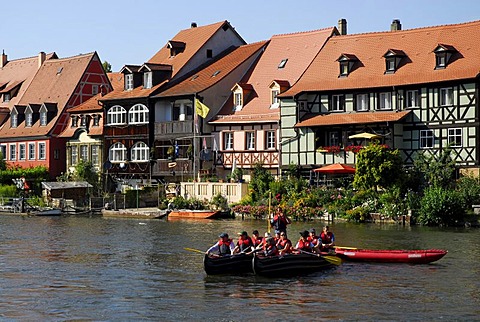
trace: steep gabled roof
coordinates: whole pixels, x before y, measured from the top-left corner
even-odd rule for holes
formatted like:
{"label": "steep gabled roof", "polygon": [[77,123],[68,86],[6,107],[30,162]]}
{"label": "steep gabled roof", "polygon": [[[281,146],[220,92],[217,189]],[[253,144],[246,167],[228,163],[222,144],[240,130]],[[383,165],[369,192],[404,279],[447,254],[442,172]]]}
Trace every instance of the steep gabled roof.
{"label": "steep gabled roof", "polygon": [[249,123],[256,118],[261,122],[269,121],[274,123],[280,119],[280,113],[278,108],[271,109],[271,90],[270,86],[274,80],[282,80],[282,84],[294,84],[300,77],[321,49],[329,37],[336,32],[336,28],[332,27],[313,31],[279,35],[272,36],[264,52],[248,78],[243,80],[242,83],[252,84],[255,93],[254,97],[244,98],[244,103],[243,108],[239,111],[232,112],[231,104],[225,104],[219,114],[220,117],[211,123],[223,123],[242,122],[247,119]]}
{"label": "steep gabled roof", "polygon": [[[294,96],[302,92],[311,91],[323,91],[397,86],[413,84],[421,84],[463,79],[472,79],[478,76],[480,71],[480,45],[480,20],[468,23],[438,26],[417,29],[336,36],[330,39],[299,81],[288,91],[280,96]],[[406,55],[406,61],[395,73],[385,74],[385,61],[384,54],[391,48]],[[346,77],[339,77],[339,64],[336,60],[343,52],[355,55],[359,61],[359,66]],[[435,70],[435,50],[441,44],[446,48],[453,48],[458,51],[445,69]]]}
{"label": "steep gabled roof", "polygon": [[217,83],[229,75],[236,68],[260,50],[266,45],[267,41],[264,41],[238,47],[228,54],[206,67],[201,69],[179,83],[163,91],[154,97],[165,97],[181,95],[193,94],[201,92]]}

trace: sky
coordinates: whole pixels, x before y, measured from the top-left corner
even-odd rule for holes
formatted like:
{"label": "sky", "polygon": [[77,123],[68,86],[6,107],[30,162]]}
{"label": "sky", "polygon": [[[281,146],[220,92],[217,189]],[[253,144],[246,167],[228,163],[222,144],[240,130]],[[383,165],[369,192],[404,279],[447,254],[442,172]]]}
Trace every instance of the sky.
{"label": "sky", "polygon": [[112,66],[112,71],[119,71],[126,63],[139,65],[149,60],[152,56],[181,30],[189,28],[193,21],[199,26],[226,20],[231,24],[247,43],[269,39],[273,35],[315,30],[336,26],[340,18],[347,19],[347,34],[385,31],[389,31],[392,20],[399,19],[404,30],[422,27],[459,23],[480,20],[480,0],[407,0],[395,1],[373,0],[344,0],[340,1],[322,0],[278,0],[274,1],[264,0],[221,1],[213,0],[179,0],[173,1],[151,0],[86,0],[76,1],[54,0],[46,1],[28,0],[2,2],[2,17],[0,27],[0,47],[8,56],[9,60],[35,56],[40,52],[56,52],[59,57],[68,57],[96,51],[102,61],[108,61]]}

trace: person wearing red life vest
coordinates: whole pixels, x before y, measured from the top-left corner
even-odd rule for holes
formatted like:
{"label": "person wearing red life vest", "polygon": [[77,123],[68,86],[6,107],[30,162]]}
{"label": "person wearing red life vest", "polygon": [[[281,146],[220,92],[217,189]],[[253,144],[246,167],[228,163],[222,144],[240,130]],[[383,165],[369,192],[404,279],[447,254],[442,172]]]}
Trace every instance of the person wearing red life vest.
{"label": "person wearing red life vest", "polygon": [[327,251],[331,249],[332,249],[335,244],[335,238],[334,234],[330,231],[329,230],[329,226],[324,226],[323,231],[320,236],[322,245],[322,251]]}
{"label": "person wearing red life vest", "polygon": [[263,255],[266,256],[277,256],[279,253],[277,248],[275,244],[275,241],[273,237],[267,237],[266,240],[265,246],[263,251]]}
{"label": "person wearing red life vest", "polygon": [[206,252],[207,255],[220,256],[225,256],[230,255],[232,254],[234,249],[235,249],[235,245],[232,239],[230,239],[228,234],[227,233],[223,233],[219,235],[219,241],[209,248]]}
{"label": "person wearing red life vest", "polygon": [[294,248],[300,252],[306,252],[313,253],[314,251],[314,247],[313,243],[308,240],[309,234],[310,233],[306,230],[302,232],[300,232],[301,237]]}
{"label": "person wearing red life vest", "polygon": [[278,240],[276,245],[279,251],[279,255],[283,255],[292,252],[293,248],[291,241],[288,239],[285,232],[281,232],[280,235],[280,239]]}
{"label": "person wearing red life vest", "polygon": [[234,249],[233,253],[244,253],[249,252],[253,250],[254,244],[251,238],[246,231],[244,231],[239,234],[240,236]]}
{"label": "person wearing red life vest", "polygon": [[270,223],[273,228],[274,228],[275,232],[275,233],[286,232],[288,223],[289,224],[291,224],[291,220],[285,215],[282,208],[278,207],[277,211],[273,219],[272,219]]}
{"label": "person wearing red life vest", "polygon": [[308,240],[313,244],[315,249],[318,250],[320,250],[322,242],[321,244],[321,241],[320,236],[318,236],[317,237],[315,228],[311,228],[309,231],[309,235]]}
{"label": "person wearing red life vest", "polygon": [[258,247],[259,245],[263,245],[263,238],[259,236],[259,234],[258,230],[254,230],[252,233],[252,240],[254,244],[254,248]]}

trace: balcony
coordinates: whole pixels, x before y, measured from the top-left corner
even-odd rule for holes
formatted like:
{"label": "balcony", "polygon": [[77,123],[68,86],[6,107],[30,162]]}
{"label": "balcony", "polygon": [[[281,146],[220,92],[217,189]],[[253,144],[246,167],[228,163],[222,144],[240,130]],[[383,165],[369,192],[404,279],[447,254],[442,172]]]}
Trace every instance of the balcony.
{"label": "balcony", "polygon": [[158,159],[153,166],[152,171],[152,176],[171,176],[173,171],[175,171],[176,175],[181,176],[181,175],[188,176],[193,176],[193,161],[188,159],[180,159],[172,160]]}
{"label": "balcony", "polygon": [[155,123],[155,138],[161,139],[169,135],[179,135],[186,134],[193,135],[193,120],[187,120],[185,121],[179,121],[161,122]]}

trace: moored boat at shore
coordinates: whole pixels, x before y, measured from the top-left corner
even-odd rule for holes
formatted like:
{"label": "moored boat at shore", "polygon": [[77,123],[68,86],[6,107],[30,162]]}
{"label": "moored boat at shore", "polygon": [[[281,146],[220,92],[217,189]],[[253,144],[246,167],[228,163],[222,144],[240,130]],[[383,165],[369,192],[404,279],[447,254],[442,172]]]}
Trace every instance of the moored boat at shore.
{"label": "moored boat at shore", "polygon": [[211,219],[230,218],[232,217],[230,211],[208,210],[197,210],[183,209],[178,210],[173,210],[168,214],[168,218],[178,218],[201,219]]}
{"label": "moored boat at shore", "polygon": [[331,268],[336,266],[322,256],[317,256],[317,254],[306,254],[302,253],[300,254],[288,254],[280,256],[270,256],[266,257],[261,255],[256,255],[253,259],[252,263],[254,274],[268,277],[281,276],[303,275]]}
{"label": "moored boat at shore", "polygon": [[226,256],[219,257],[211,256],[205,254],[204,261],[204,269],[207,275],[213,275],[228,274],[237,275],[244,274],[253,273],[252,264],[253,255],[249,255],[243,253]]}
{"label": "moored boat at shore", "polygon": [[438,260],[445,256],[449,251],[438,249],[416,250],[371,250],[365,249],[345,248],[337,247],[335,250],[335,255],[345,260],[351,261],[364,262],[394,263],[427,264]]}

